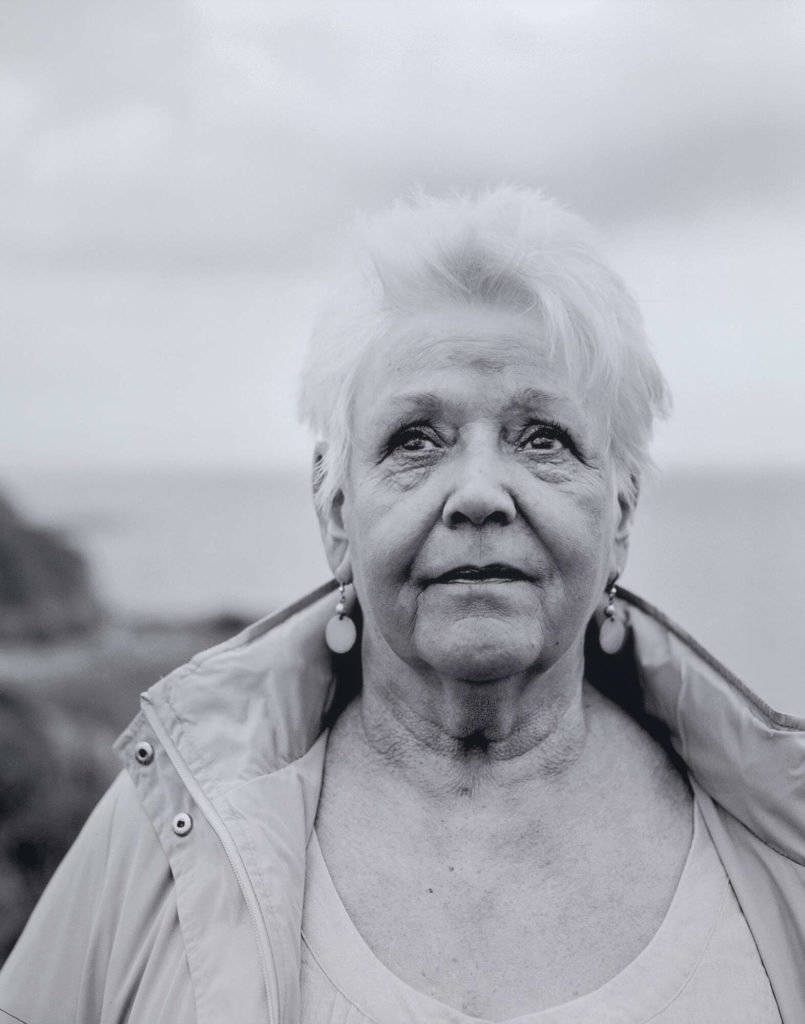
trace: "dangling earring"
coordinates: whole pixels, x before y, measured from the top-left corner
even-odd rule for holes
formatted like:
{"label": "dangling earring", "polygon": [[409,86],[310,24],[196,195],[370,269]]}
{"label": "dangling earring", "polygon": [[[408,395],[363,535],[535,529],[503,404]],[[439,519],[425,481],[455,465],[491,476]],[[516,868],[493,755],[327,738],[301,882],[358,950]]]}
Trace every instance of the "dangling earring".
{"label": "dangling earring", "polygon": [[338,579],[338,585],[340,593],[339,600],[335,608],[336,613],[327,623],[325,631],[325,640],[328,647],[333,653],[342,654],[347,652],[354,646],[357,636],[357,630],[354,622],[346,613],[346,601],[345,596],[346,584]]}
{"label": "dangling earring", "polygon": [[613,655],[619,652],[623,646],[626,636],[626,622],[623,613],[618,610],[615,604],[615,598],[617,594],[617,589],[615,585],[616,576],[608,588],[608,601],[604,613],[604,619],[599,632],[599,643],[601,648],[605,653]]}

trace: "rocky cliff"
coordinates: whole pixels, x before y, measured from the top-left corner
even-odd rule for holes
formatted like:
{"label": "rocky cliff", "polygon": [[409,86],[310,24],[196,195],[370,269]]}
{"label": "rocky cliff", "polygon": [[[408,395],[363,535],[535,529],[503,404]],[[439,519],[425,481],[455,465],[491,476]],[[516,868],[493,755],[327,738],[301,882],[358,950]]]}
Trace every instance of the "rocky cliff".
{"label": "rocky cliff", "polygon": [[84,558],[56,533],[33,527],[24,521],[7,500],[0,495],[0,639],[27,642],[48,640],[86,631],[96,626],[100,616],[100,608],[91,588],[87,566]]}

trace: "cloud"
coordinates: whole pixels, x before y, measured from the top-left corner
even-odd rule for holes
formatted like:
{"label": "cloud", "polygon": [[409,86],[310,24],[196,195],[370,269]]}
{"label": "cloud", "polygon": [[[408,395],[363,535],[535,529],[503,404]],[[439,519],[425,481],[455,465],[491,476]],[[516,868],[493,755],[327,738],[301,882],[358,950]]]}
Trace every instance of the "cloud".
{"label": "cloud", "polygon": [[780,203],[801,187],[805,145],[801,59],[805,14],[802,5],[754,3],[682,4],[530,3],[407,5],[392,3],[143,3],[126,7],[81,0],[79,17],[66,17],[56,2],[22,5],[15,11],[8,82],[16,115],[4,148],[9,155],[0,209],[6,228],[0,254],[30,261],[213,266],[251,265],[282,269],[316,261],[353,207],[380,204],[415,182],[436,189],[503,179],[538,183],[601,223],[616,224],[649,215],[687,214],[736,197],[752,203]]}

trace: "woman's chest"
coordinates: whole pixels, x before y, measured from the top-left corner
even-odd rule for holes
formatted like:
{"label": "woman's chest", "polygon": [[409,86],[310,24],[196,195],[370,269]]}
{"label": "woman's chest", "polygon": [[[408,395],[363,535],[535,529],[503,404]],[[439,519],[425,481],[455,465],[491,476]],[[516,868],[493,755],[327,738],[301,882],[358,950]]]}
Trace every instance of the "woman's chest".
{"label": "woman's chest", "polygon": [[416,826],[402,831],[389,825],[387,829],[341,833],[323,829],[322,846],[334,885],[354,926],[378,960],[413,987],[474,1016],[502,1019],[565,1002],[604,984],[639,954],[659,927],[671,901],[689,841],[689,830],[681,829],[678,844],[624,844],[613,837],[592,837],[582,845],[527,843],[520,828],[516,837],[477,835],[474,845],[470,828],[452,841],[444,832],[432,843]]}

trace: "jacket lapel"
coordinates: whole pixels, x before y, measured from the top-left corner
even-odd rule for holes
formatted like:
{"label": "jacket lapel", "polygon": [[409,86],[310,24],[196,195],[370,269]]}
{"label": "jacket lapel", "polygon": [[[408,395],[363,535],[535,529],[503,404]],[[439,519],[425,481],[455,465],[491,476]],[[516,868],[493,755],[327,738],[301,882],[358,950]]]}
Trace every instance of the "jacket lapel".
{"label": "jacket lapel", "polygon": [[[324,626],[332,611],[329,584],[296,605],[258,623],[231,640],[197,656],[143,694],[141,712],[115,745],[133,780],[170,863],[176,887],[178,911],[195,988],[199,1024],[212,1024],[235,1018],[247,1024],[294,1024],[298,1020],[301,923],[306,845],[316,815],[326,742],[320,721],[333,689],[332,667],[323,640]],[[172,818],[179,810],[192,814],[193,831],[180,839],[173,831]],[[146,770],[136,762],[135,747],[146,738],[158,753]]]}
{"label": "jacket lapel", "polygon": [[805,1019],[805,799],[805,721],[774,711],[682,630],[641,599],[628,595],[637,666],[647,709],[668,725],[671,741],[687,767],[703,816],[751,931],[785,1024],[797,1024]]}

